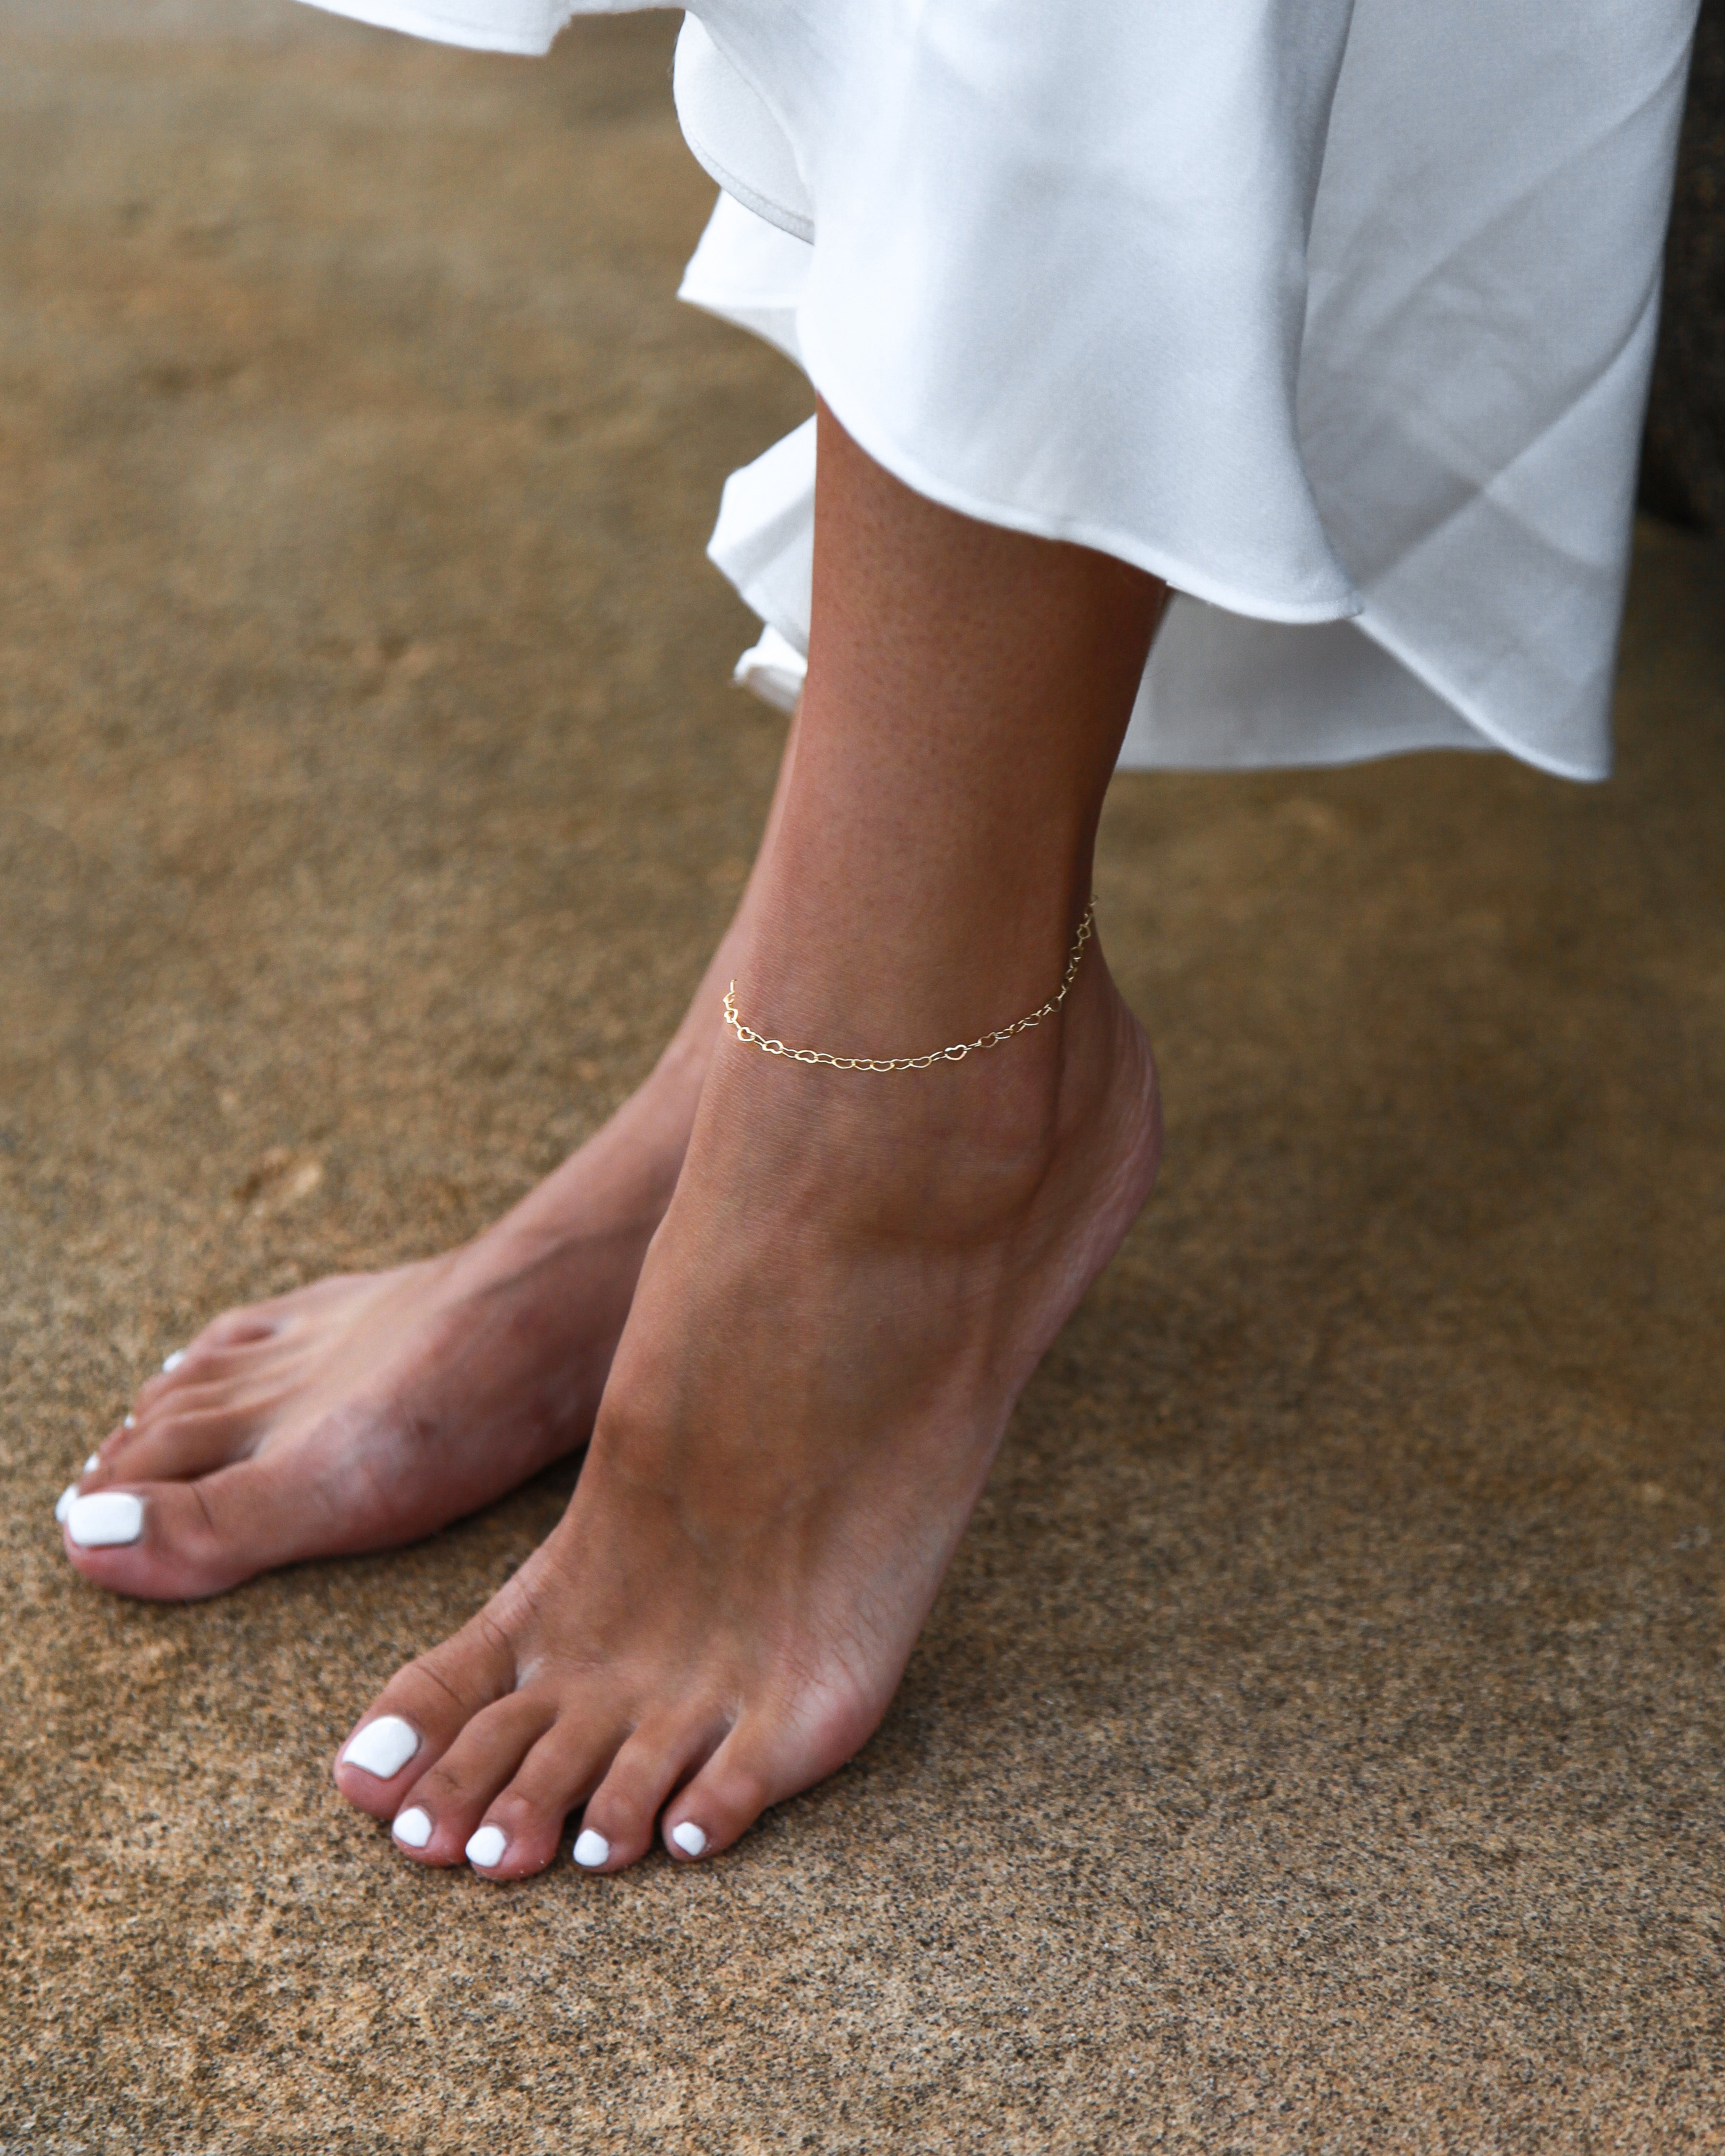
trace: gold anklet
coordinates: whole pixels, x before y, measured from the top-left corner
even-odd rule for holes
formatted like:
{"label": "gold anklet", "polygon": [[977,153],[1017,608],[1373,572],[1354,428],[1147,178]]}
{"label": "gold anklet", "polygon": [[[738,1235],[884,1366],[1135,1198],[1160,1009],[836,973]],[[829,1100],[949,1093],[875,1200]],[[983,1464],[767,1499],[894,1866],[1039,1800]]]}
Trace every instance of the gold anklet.
{"label": "gold anklet", "polygon": [[1093,896],[1078,926],[1061,983],[1053,996],[1037,1009],[1010,1024],[980,1037],[919,1056],[888,1058],[840,1057],[824,1051],[790,1048],[779,1040],[764,1037],[742,1022],[736,1006],[736,985],[733,979],[723,999],[724,1020],[742,1044],[754,1045],[768,1055],[840,1070],[890,1072],[926,1070],[942,1061],[957,1062],[977,1051],[1004,1043],[1051,1016],[1065,1000],[1078,972],[1086,945],[1091,937],[1096,902]]}

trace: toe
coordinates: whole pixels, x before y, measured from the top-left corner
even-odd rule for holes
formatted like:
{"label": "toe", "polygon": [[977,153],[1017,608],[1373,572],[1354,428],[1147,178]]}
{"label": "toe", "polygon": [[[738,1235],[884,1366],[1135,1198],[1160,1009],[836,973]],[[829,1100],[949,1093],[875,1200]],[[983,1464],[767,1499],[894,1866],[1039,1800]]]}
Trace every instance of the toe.
{"label": "toe", "polygon": [[254,1346],[275,1338],[280,1329],[280,1319],[267,1306],[242,1307],[225,1312],[202,1331],[190,1344],[193,1349],[235,1350]]}
{"label": "toe", "polygon": [[[497,1625],[483,1611],[453,1637],[398,1672],[347,1738],[332,1769],[337,1787],[348,1801],[375,1817],[393,1819],[406,1803],[408,1790],[449,1751],[467,1725],[496,1702],[514,1693],[516,1675],[513,1650]],[[369,1738],[367,1732],[385,1719],[399,1723],[413,1742],[410,1749]]]}
{"label": "toe", "polygon": [[132,1424],[145,1425],[165,1414],[220,1406],[231,1401],[236,1388],[256,1380],[260,1368],[258,1358],[235,1353],[208,1352],[193,1347],[182,1364],[156,1374],[137,1389],[130,1410]]}
{"label": "toe", "polygon": [[261,1468],[247,1463],[194,1481],[166,1481],[109,1477],[69,1502],[63,1522],[66,1557],[84,1576],[112,1592],[148,1599],[198,1599],[217,1594],[284,1558],[279,1553],[283,1506]]}
{"label": "toe", "polygon": [[665,1807],[662,1836],[668,1852],[683,1861],[715,1855],[737,1841],[768,1807],[821,1779],[839,1762],[789,1765],[780,1756],[781,1748],[745,1721],[737,1725],[695,1777]]}
{"label": "toe", "polygon": [[639,1729],[620,1749],[604,1779],[585,1806],[575,1859],[586,1869],[614,1871],[637,1861],[651,1845],[655,1820],[668,1796],[691,1769],[706,1759],[723,1733],[723,1724],[716,1721],[707,1727],[670,1724]]}
{"label": "toe", "polygon": [[[422,1769],[408,1791],[394,1822],[395,1838],[424,1862],[449,1866],[467,1861],[467,1846],[489,1805],[510,1782],[553,1718],[555,1711],[548,1701],[516,1691],[471,1717],[429,1769],[424,1767],[424,1753],[416,1755],[413,1763]],[[411,1811],[426,1824],[403,1835],[402,1819]]]}
{"label": "toe", "polygon": [[183,1403],[200,1395],[206,1404],[219,1402],[237,1384],[255,1375],[277,1343],[281,1326],[252,1312],[230,1312],[207,1327],[184,1347],[167,1356],[160,1368],[138,1387],[131,1404],[131,1415],[141,1424],[171,1403]]}
{"label": "toe", "polygon": [[[290,1459],[266,1454],[185,1481],[151,1480],[105,1473],[84,1502],[108,1508],[86,1516],[69,1506],[64,1522],[67,1557],[85,1576],[113,1592],[149,1599],[200,1599],[222,1593],[261,1572],[319,1552],[349,1548],[340,1492],[332,1486],[309,1482]],[[133,1501],[129,1531],[122,1537],[116,1500],[123,1495]],[[93,1535],[85,1529],[86,1520],[100,1530]]]}
{"label": "toe", "polygon": [[234,1406],[193,1408],[182,1412],[170,1400],[146,1424],[112,1434],[85,1471],[86,1484],[94,1487],[116,1481],[172,1481],[207,1474],[244,1456],[255,1436],[255,1416],[248,1409]]}
{"label": "toe", "polygon": [[480,1830],[492,1830],[501,1838],[500,1847],[490,1838],[468,1861],[492,1877],[506,1880],[542,1870],[557,1857],[568,1814],[603,1780],[624,1737],[621,1728],[609,1727],[603,1715],[565,1712],[526,1756],[510,1783],[487,1807]]}

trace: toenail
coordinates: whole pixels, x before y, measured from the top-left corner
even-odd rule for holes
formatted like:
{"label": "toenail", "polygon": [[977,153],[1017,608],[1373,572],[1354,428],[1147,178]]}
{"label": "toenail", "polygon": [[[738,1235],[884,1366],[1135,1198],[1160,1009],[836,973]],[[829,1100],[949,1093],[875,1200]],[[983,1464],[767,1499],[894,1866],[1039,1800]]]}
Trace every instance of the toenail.
{"label": "toenail", "polygon": [[79,1496],[79,1485],[75,1482],[66,1486],[57,1500],[54,1508],[54,1517],[57,1522],[64,1524],[72,1504]]}
{"label": "toenail", "polygon": [[93,1452],[85,1460],[82,1472],[86,1475],[95,1471],[100,1464],[100,1455]]}
{"label": "toenail", "polygon": [[506,1839],[501,1830],[494,1825],[488,1824],[477,1830],[465,1845],[465,1854],[471,1864],[484,1868],[492,1868],[501,1861],[507,1846]]}
{"label": "toenail", "polygon": [[430,1840],[434,1829],[430,1815],[421,1808],[416,1806],[405,1810],[394,1820],[392,1828],[393,1836],[405,1846],[418,1850],[424,1847]]}
{"label": "toenail", "polygon": [[670,1830],[670,1839],[676,1847],[691,1857],[697,1857],[703,1853],[707,1845],[707,1838],[703,1830],[692,1821],[683,1821]]}
{"label": "toenail", "polygon": [[572,1853],[574,1861],[586,1868],[596,1868],[606,1863],[611,1851],[607,1839],[589,1829],[583,1829],[576,1841]]}
{"label": "toenail", "polygon": [[65,1513],[64,1526],[73,1543],[83,1548],[128,1544],[136,1542],[141,1534],[144,1511],[142,1501],[130,1491],[105,1491],[85,1496],[74,1496]]}
{"label": "toenail", "polygon": [[162,1368],[163,1373],[171,1373],[185,1362],[187,1350],[176,1350],[169,1354],[163,1362]]}
{"label": "toenail", "polygon": [[356,1767],[382,1780],[392,1779],[420,1749],[422,1738],[413,1726],[399,1717],[387,1714],[366,1725],[353,1738],[341,1756],[341,1763]]}

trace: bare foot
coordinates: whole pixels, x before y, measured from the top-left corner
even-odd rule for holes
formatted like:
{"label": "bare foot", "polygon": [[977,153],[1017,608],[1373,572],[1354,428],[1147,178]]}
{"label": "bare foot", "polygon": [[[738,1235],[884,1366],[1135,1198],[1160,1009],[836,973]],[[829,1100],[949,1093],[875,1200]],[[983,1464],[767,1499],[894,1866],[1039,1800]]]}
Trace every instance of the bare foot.
{"label": "bare foot", "polygon": [[462,1632],[398,1674],[363,1717],[335,1768],[339,1788],[419,1860],[513,1879],[552,1861],[571,1810],[585,1803],[576,1861],[608,1871],[642,1856],[661,1817],[666,1847],[685,1859],[723,1850],[768,1806],[830,1774],[865,1741],[884,1712],[986,1476],[1017,1394],[1149,1194],[1160,1137],[1149,1047],[1093,952],[1059,1019],[965,1062],[893,1076],[809,1070],[726,1040],[711,1068],[677,1194],[649,1255],[572,1506],[549,1540]]}
{"label": "bare foot", "polygon": [[382,1274],[337,1277],[218,1318],[140,1391],[128,1420],[110,1435],[59,1507],[69,1559],[91,1580],[124,1594],[160,1599],[214,1595],[263,1570],[309,1557],[377,1550],[416,1539],[501,1495],[588,1437],[647,1246],[674,1189],[699,1091],[706,1054],[681,1037],[649,1081],[593,1140],[475,1241],[438,1258]]}
{"label": "bare foot", "polygon": [[[711,1061],[675,1196],[648,1254],[574,1497],[550,1540],[459,1635],[398,1674],[353,1732],[335,1766],[338,1787],[419,1860],[515,1878],[552,1861],[570,1810],[585,1806],[576,1861],[612,1871],[641,1856],[661,1820],[668,1850],[688,1858],[724,1849],[769,1805],[830,1773],[864,1743],[884,1712],[983,1484],[1018,1393],[1149,1193],[1160,1139],[1150,1050],[1092,947],[1064,1001],[1033,1029],[964,1059],[884,1075],[778,1060],[726,1035]],[[1049,995],[1084,906],[1100,807],[1163,596],[1154,580],[1096,554],[972,521],[916,494],[874,463],[820,408],[810,670],[737,964],[747,1019],[843,1054],[912,1055],[941,1040],[980,1038]]]}
{"label": "bare foot", "polygon": [[[305,1558],[384,1549],[416,1539],[495,1499],[588,1439],[649,1244],[671,1199],[720,1024],[717,1005],[754,904],[753,879],[683,1021],[648,1081],[588,1143],[478,1240],[441,1257],[379,1275],[340,1277],[220,1317],[163,1366],[57,1506],[68,1558],[90,1578],[119,1593],[154,1599],[194,1599],[221,1593],[264,1570]],[[797,732],[792,726],[763,848],[774,831]]]}

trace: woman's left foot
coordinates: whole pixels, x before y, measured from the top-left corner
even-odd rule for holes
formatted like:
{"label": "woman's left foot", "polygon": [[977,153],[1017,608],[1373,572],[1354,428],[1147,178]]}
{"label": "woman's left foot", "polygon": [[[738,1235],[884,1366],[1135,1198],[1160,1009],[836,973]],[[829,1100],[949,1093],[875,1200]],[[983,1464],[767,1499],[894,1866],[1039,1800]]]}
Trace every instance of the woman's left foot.
{"label": "woman's left foot", "polygon": [[1013,1404],[1041,1355],[1123,1236],[1153,1184],[1160,1135],[1150,1050],[1093,952],[1058,1018],[992,1050],[914,1075],[848,1074],[797,1065],[726,1040],[711,1070],[681,1180],[647,1260],[574,1498],[552,1537],[462,1632],[398,1674],[366,1713],[335,1766],[338,1787],[418,1860],[513,1879],[553,1861],[570,1812],[584,1805],[576,1861],[606,1871],[639,1860],[661,1821],[666,1848],[684,1859],[722,1851],[768,1807],[829,1774],[863,1744],[884,1714],[993,1460]]}
{"label": "woman's left foot", "polygon": [[221,1593],[264,1570],[308,1558],[387,1549],[427,1535],[498,1497],[587,1440],[648,1245],[675,1188],[716,1020],[685,1029],[647,1082],[590,1141],[496,1224],[460,1249],[382,1274],[337,1276],[217,1318],[141,1389],[126,1420],[90,1460],[58,1508],[68,1559],[93,1583],[131,1596],[187,1600]]}

